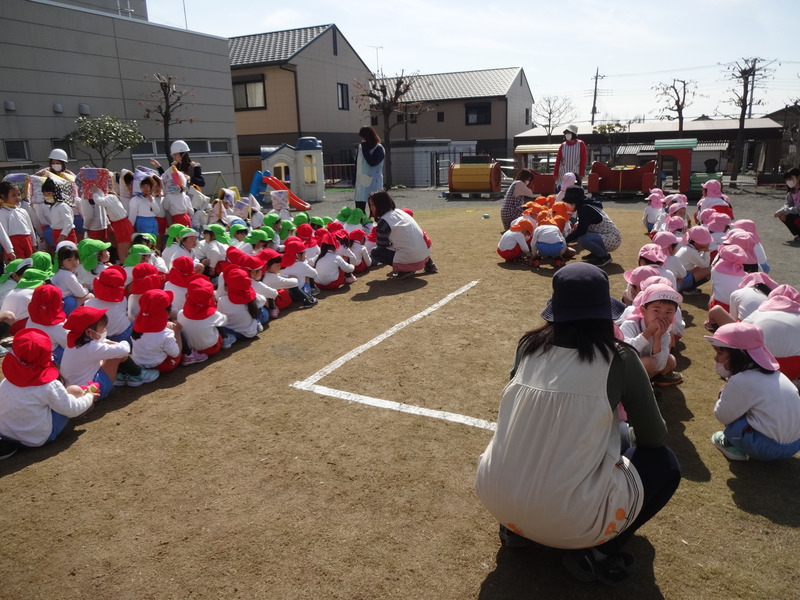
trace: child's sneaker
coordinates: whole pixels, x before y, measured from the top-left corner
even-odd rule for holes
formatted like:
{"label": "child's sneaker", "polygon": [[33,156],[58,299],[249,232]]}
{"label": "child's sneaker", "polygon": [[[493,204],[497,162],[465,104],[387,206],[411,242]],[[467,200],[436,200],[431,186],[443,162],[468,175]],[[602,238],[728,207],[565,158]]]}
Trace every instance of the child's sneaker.
{"label": "child's sneaker", "polygon": [[222,349],[229,349],[237,340],[236,336],[231,334],[224,334],[222,341]]}
{"label": "child's sneaker", "polygon": [[160,372],[155,369],[142,368],[140,374],[136,376],[130,375],[127,381],[127,386],[132,387],[138,387],[144,384],[153,382],[159,378]]}
{"label": "child's sneaker", "polygon": [[691,287],[693,288],[688,288],[681,291],[680,293],[684,296],[692,296],[699,295],[703,293],[700,289],[696,287]]}
{"label": "child's sneaker", "polygon": [[654,376],[651,380],[653,386],[666,387],[677,385],[683,382],[682,376],[678,373],[670,371],[665,374],[659,373]]}
{"label": "child's sneaker", "polygon": [[535,258],[531,260],[531,267],[534,268],[539,268],[541,264],[541,259],[537,258]]}
{"label": "child's sneaker", "polygon": [[304,309],[311,308],[317,305],[319,301],[315,298],[311,297],[312,298],[304,299],[303,301],[302,308]]}
{"label": "child's sneaker", "polygon": [[730,443],[726,438],[723,431],[717,431],[712,435],[711,440],[713,445],[727,458],[732,461],[747,461],[747,455]]}
{"label": "child's sneaker", "polygon": [[183,366],[187,366],[205,361],[210,357],[207,354],[199,352],[196,350],[192,350],[191,354],[187,355],[183,355],[181,365]]}
{"label": "child's sneaker", "polygon": [[270,319],[277,319],[280,313],[279,309],[276,307],[277,308],[269,309],[269,311],[268,311]]}
{"label": "child's sneaker", "polygon": [[128,381],[129,377],[128,375],[120,372],[118,372],[115,380],[113,384],[116,387],[122,387],[126,386]]}
{"label": "child's sneaker", "polygon": [[257,332],[260,333],[264,331],[264,326],[262,323],[258,323],[257,326]]}
{"label": "child's sneaker", "polygon": [[14,455],[18,451],[19,447],[17,444],[0,438],[0,460],[6,459]]}
{"label": "child's sneaker", "polygon": [[350,284],[354,283],[357,279],[355,275],[349,275],[345,277],[344,282],[344,283],[349,284]]}
{"label": "child's sneaker", "polygon": [[564,262],[563,259],[559,258],[555,258],[557,259],[554,259],[554,266],[557,270],[558,269],[564,266]]}

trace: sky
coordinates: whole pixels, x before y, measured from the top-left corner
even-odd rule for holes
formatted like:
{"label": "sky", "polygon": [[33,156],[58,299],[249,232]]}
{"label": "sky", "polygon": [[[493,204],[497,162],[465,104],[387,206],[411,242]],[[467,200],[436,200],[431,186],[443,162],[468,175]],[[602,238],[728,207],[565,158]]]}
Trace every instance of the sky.
{"label": "sky", "polygon": [[359,2],[336,0],[310,0],[292,3],[262,2],[251,0],[150,0],[148,7],[150,22],[226,37],[334,23],[371,70],[390,75],[415,72],[426,74],[521,66],[524,70],[535,98],[551,96],[568,97],[576,108],[575,123],[590,123],[595,73],[599,69],[596,122],[658,119],[662,105],[652,87],[677,79],[696,80],[698,94],[685,112],[686,118],[736,116],[739,110],[728,102],[735,84],[725,72],[724,65],[756,56],[771,64],[772,73],[755,92],[754,118],[776,111],[800,97],[800,56],[796,42],[796,0],[674,0],[668,3],[649,3],[631,0],[493,1],[402,0],[398,2]]}

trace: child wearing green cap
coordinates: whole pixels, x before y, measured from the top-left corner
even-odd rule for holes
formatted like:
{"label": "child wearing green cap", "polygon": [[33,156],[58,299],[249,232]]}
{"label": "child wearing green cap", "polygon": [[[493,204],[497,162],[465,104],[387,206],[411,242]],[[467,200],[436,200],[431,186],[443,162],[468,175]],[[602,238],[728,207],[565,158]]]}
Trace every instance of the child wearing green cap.
{"label": "child wearing green cap", "polygon": [[28,318],[29,314],[28,307],[32,297],[34,289],[47,281],[51,274],[34,268],[29,268],[25,270],[15,288],[7,294],[0,309],[0,312],[4,313],[8,312],[12,313],[17,321]]}
{"label": "child wearing green cap", "polygon": [[221,271],[222,267],[227,263],[227,250],[230,245],[231,241],[222,225],[218,223],[214,223],[206,226],[203,232],[203,246],[202,251],[205,257],[201,262],[207,267],[209,271],[208,275],[218,275]]}
{"label": "child wearing green cap", "polygon": [[31,258],[20,258],[12,261],[5,266],[5,273],[0,278],[0,305],[1,307],[7,294],[16,287],[26,269],[33,267]]}
{"label": "child wearing green cap", "polygon": [[245,239],[248,234],[248,229],[246,225],[237,222],[232,224],[229,229],[231,239],[230,241],[232,246],[237,248],[247,253],[251,253],[244,250]]}
{"label": "child wearing green cap", "polygon": [[111,246],[110,243],[90,238],[83,238],[78,244],[78,251],[80,263],[77,270],[76,275],[79,282],[91,291],[94,279],[105,269],[109,262],[110,258],[110,254],[108,250]]}
{"label": "child wearing green cap", "polygon": [[80,264],[78,249],[71,244],[59,248],[56,255],[58,268],[51,278],[51,283],[60,289],[62,293],[65,314],[69,316],[74,309],[83,305],[85,301],[93,297],[89,290],[78,281],[76,273]]}

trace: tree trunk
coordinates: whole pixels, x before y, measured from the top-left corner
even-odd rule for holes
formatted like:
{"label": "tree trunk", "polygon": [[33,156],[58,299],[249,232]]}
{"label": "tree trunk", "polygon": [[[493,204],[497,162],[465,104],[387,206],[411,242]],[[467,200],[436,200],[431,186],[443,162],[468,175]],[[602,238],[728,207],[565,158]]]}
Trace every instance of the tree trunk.
{"label": "tree trunk", "polygon": [[749,100],[750,90],[750,79],[751,75],[748,71],[742,74],[742,85],[741,108],[739,119],[739,126],[736,141],[734,147],[733,166],[731,174],[731,187],[736,187],[736,183],[740,169],[740,164],[743,159],[744,135],[744,128]]}

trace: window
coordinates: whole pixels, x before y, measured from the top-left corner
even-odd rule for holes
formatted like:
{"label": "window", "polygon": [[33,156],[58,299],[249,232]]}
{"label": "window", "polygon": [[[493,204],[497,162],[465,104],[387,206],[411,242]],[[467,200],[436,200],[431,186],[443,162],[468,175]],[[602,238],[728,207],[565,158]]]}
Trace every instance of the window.
{"label": "window", "polygon": [[443,111],[438,111],[437,114],[437,122],[444,122],[445,120],[445,116]]}
{"label": "window", "polygon": [[72,143],[67,140],[63,139],[51,139],[51,144],[53,149],[61,149],[65,151],[70,159],[74,159],[75,157],[74,148]]}
{"label": "window", "polygon": [[264,78],[263,74],[257,75],[234,77],[232,86],[234,101],[234,107],[236,111],[266,109]]}
{"label": "window", "polygon": [[378,116],[376,115],[370,117],[370,122],[372,127],[378,126]]}
{"label": "window", "polygon": [[485,125],[491,123],[491,103],[482,103],[480,104],[467,104],[465,107],[465,125]]}
{"label": "window", "polygon": [[132,156],[154,156],[153,145],[153,141],[144,141],[130,149]]}
{"label": "window", "polygon": [[336,56],[338,55],[338,40],[337,31],[335,27],[334,27],[332,31],[333,49],[333,55]]}
{"label": "window", "polygon": [[6,140],[4,143],[6,158],[9,161],[25,161],[30,160],[28,145],[27,141],[23,140]]}
{"label": "window", "polygon": [[530,124],[530,108],[526,108],[525,111],[525,124],[528,125]]}
{"label": "window", "polygon": [[227,140],[209,140],[210,153],[229,153],[229,145]]}
{"label": "window", "polygon": [[403,123],[404,119],[404,115],[403,113],[399,113],[397,116],[397,123]]}
{"label": "window", "polygon": [[341,110],[349,110],[349,90],[347,84],[337,83],[337,90],[338,108]]}

